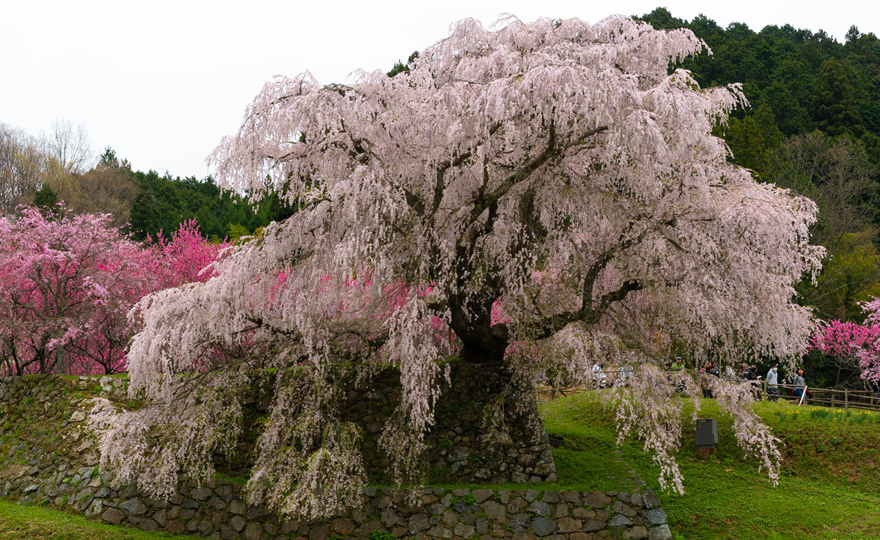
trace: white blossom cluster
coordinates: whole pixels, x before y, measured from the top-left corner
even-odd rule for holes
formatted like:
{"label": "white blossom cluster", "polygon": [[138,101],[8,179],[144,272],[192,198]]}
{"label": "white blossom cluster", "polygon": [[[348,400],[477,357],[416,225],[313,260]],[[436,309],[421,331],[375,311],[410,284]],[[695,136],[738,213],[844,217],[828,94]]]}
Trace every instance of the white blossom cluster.
{"label": "white blossom cluster", "polygon": [[[641,366],[627,385],[634,397],[618,401],[622,431],[643,435],[667,477],[682,486],[673,458],[680,412],[655,367],[673,341],[687,345],[698,360],[711,355],[729,361],[756,354],[792,359],[802,350],[813,325],[809,311],[792,303],[794,282],[819,270],[822,250],[808,243],[815,204],[753,179],[749,172],[727,162],[728,147],[710,131],[745,100],[739,87],[701,89],[688,72],[668,66],[706,47],[687,30],[661,31],[620,16],[592,25],[579,20],[503,21],[492,31],[469,19],[455,24],[449,37],[422,52],[408,71],[391,78],[379,72],[358,72],[354,84],[321,86],[309,73],[270,80],[248,108],[240,132],[224,140],[210,158],[221,185],[259,198],[274,189],[299,211],[216,264],[217,276],[206,283],[162,292],[142,301],[135,313],[144,323],[129,352],[132,389],[157,400],[156,412],[128,415],[109,431],[104,455],[131,474],[145,467],[155,475],[141,484],[165,492],[179,468],[209,471],[206,446],[226,444],[235,433],[237,400],[218,401],[221,384],[236,384],[248,368],[277,369],[276,390],[249,486],[253,498],[281,511],[313,517],[353,504],[363,473],[356,428],[337,419],[341,373],[367,378],[381,364],[394,363],[400,370],[404,395],[381,438],[398,482],[418,482],[420,457],[443,379],[441,334],[452,332],[466,362],[508,362],[522,379],[544,370],[585,382],[598,358]],[[733,413],[739,441],[773,468],[775,442],[749,410],[745,391],[733,390],[722,400]],[[178,450],[151,450],[144,437],[150,421],[177,428]],[[206,389],[187,393],[180,388],[193,380]]]}

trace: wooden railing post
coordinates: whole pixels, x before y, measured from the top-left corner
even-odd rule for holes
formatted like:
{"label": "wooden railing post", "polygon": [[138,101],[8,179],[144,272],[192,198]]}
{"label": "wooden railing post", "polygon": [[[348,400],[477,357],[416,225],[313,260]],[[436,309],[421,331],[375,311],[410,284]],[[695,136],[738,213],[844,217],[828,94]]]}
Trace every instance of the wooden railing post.
{"label": "wooden railing post", "polygon": [[848,391],[846,388],[844,391],[844,408],[847,409],[848,409]]}

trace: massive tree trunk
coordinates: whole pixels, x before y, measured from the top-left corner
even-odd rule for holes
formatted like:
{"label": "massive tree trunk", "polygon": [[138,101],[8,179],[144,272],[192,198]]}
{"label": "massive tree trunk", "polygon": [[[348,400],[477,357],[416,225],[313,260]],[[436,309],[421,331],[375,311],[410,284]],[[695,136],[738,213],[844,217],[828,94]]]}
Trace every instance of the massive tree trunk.
{"label": "massive tree trunk", "polygon": [[475,306],[471,304],[469,312],[465,310],[457,296],[451,296],[450,307],[451,314],[450,327],[462,342],[463,348],[460,356],[466,361],[475,364],[499,364],[503,362],[504,354],[509,343],[509,335],[507,325],[503,324],[492,325],[492,307],[496,299],[487,294],[485,299]]}

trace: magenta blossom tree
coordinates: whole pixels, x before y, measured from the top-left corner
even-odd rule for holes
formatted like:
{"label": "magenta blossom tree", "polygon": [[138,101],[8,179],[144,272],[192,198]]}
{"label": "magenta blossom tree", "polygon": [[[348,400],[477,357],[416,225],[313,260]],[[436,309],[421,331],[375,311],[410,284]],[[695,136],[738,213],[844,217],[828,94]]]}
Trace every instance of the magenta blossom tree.
{"label": "magenta blossom tree", "polygon": [[813,346],[826,353],[840,358],[844,358],[853,363],[855,368],[862,370],[861,379],[880,385],[880,299],[875,298],[868,302],[864,302],[861,307],[866,316],[864,324],[860,325],[853,323],[843,323],[839,321],[832,321],[825,326],[822,332],[817,334],[811,341]]}
{"label": "magenta blossom tree", "polygon": [[218,243],[210,242],[201,235],[196,219],[185,220],[167,241],[161,233],[156,235],[155,243],[151,245],[155,253],[155,260],[160,289],[177,287],[189,283],[204,282],[214,275],[212,265],[233,243],[225,241]]}
{"label": "magenta blossom tree", "polygon": [[24,207],[19,217],[0,220],[0,372],[19,375],[32,373],[109,374],[125,371],[127,364],[125,348],[139,326],[139,318],[129,318],[129,310],[148,293],[192,282],[206,281],[212,275],[209,267],[228,244],[213,244],[202,239],[195,221],[185,222],[169,241],[159,240],[155,244],[144,246],[131,240],[111,225],[112,215],[72,215],[60,204],[53,212]]}
{"label": "magenta blossom tree", "polygon": [[880,328],[878,324],[876,311],[880,306],[880,301],[876,300],[863,304],[863,310],[868,315],[865,324],[835,320],[829,321],[821,325],[810,339],[810,348],[820,351],[832,357],[840,369],[853,370],[862,370],[861,378],[870,381],[877,381],[880,377],[880,365],[877,360],[880,355]]}
{"label": "magenta blossom tree", "polygon": [[0,334],[2,341],[2,370],[11,374],[45,373],[86,374],[95,372],[116,373],[125,369],[124,347],[133,333],[127,314],[136,301],[156,286],[155,276],[147,270],[151,256],[109,224],[113,218],[108,215],[71,215],[60,205],[56,213],[25,207],[18,218],[0,218]]}
{"label": "magenta blossom tree", "polygon": [[[594,360],[610,355],[637,366],[630,389],[636,397],[617,401],[621,431],[642,434],[673,489],[683,489],[673,457],[682,409],[656,367],[674,338],[697,356],[736,361],[749,352],[792,360],[802,352],[814,326],[809,311],[792,303],[795,281],[818,270],[823,250],[808,243],[817,207],[810,201],[753,179],[749,172],[729,163],[727,145],[710,133],[744,99],[738,86],[702,90],[688,72],[668,67],[706,47],[688,30],[660,31],[621,16],[591,24],[578,20],[503,21],[491,32],[472,19],[455,23],[450,36],[420,53],[411,70],[391,78],[380,72],[357,72],[351,84],[320,85],[309,73],[270,80],[248,108],[238,134],[225,139],[210,157],[221,185],[260,197],[275,189],[300,210],[215,265],[217,276],[204,284],[163,291],[140,302],[145,325],[130,347],[131,388],[155,398],[155,406],[122,416],[105,410],[104,458],[152,493],[170,494],[181,468],[202,481],[211,477],[211,453],[233,447],[240,430],[241,406],[232,388],[247,383],[246,364],[277,368],[275,398],[258,444],[249,490],[252,502],[306,517],[332,514],[358,502],[356,488],[364,480],[357,427],[338,419],[338,382],[344,369],[365,377],[389,362],[399,369],[403,396],[379,441],[397,481],[414,481],[444,377],[435,321],[440,318],[460,343],[463,361],[505,366],[522,382],[549,366],[587,383]],[[716,389],[733,417],[739,443],[775,475],[775,440],[751,410],[748,388]],[[234,348],[246,342],[262,353],[219,364],[205,360],[210,347]],[[174,437],[161,449],[146,450],[144,427],[155,423],[173,426]],[[169,377],[203,371],[213,369],[196,391],[180,392],[190,377]],[[512,344],[529,354],[507,354]]]}

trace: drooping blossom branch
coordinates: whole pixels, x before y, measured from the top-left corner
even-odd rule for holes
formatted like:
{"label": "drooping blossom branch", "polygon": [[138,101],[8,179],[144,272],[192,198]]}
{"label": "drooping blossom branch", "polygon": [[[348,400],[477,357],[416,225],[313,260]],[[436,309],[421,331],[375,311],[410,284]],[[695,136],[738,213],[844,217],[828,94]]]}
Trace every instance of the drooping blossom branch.
{"label": "drooping blossom branch", "polygon": [[[795,282],[819,270],[823,249],[808,244],[817,206],[780,188],[756,182],[747,171],[727,162],[729,148],[711,130],[745,100],[738,86],[702,90],[688,72],[668,65],[703,50],[705,45],[688,30],[661,31],[623,17],[612,17],[591,25],[579,20],[506,21],[493,31],[470,19],[456,23],[450,36],[422,52],[409,71],[390,78],[380,72],[357,72],[351,85],[320,85],[309,73],[270,80],[248,108],[240,131],[222,142],[210,158],[220,185],[260,198],[274,189],[299,211],[215,264],[211,280],[150,295],[137,305],[144,325],[129,349],[132,389],[145,391],[172,426],[182,384],[211,374],[257,367],[277,369],[276,393],[249,488],[253,501],[306,517],[351,503],[345,496],[360,479],[354,428],[338,421],[334,388],[347,373],[363,380],[388,362],[400,371],[404,397],[380,439],[399,481],[419,478],[418,456],[443,376],[438,362],[446,352],[436,335],[451,332],[465,362],[507,364],[516,380],[527,381],[541,368],[574,380],[587,380],[595,360],[619,357],[639,369],[631,387],[651,408],[621,408],[621,430],[642,430],[667,479],[680,488],[673,457],[677,403],[669,395],[646,387],[673,340],[690,348],[697,359],[712,356],[731,363],[749,353],[791,359],[801,354],[814,326],[809,310],[792,303]],[[744,414],[736,425],[741,433],[759,433],[755,418]],[[297,373],[318,392],[299,392]],[[757,453],[772,460],[772,450],[761,442]],[[732,399],[731,408],[750,404]],[[301,444],[287,445],[294,433]]]}

